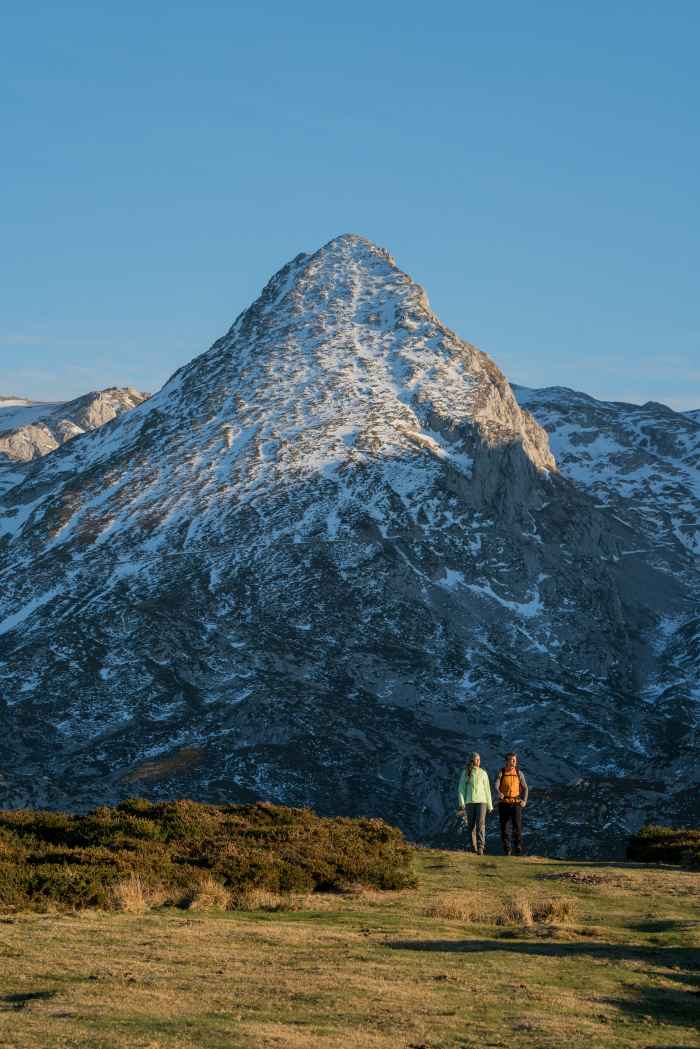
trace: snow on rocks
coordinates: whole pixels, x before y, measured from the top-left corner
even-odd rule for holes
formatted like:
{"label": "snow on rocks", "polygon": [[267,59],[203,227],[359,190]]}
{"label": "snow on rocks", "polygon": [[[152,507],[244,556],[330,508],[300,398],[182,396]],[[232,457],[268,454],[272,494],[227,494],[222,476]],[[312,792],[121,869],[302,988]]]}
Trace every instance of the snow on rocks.
{"label": "snow on rocks", "polygon": [[[638,745],[673,720],[676,740],[690,738],[691,724],[684,697],[667,699],[663,712],[643,700],[645,686],[661,674],[666,651],[650,644],[660,617],[687,622],[691,588],[666,555],[644,559],[648,535],[630,515],[609,511],[610,489],[589,489],[561,474],[544,428],[518,403],[502,373],[487,356],[439,322],[420,287],[398,268],[388,252],[352,234],[287,263],[214,346],[175,373],[158,394],[32,464],[0,503],[0,696],[13,719],[4,766],[16,803],[89,804],[122,796],[140,760],[195,742],[206,749],[206,761],[145,788],[155,796],[181,793],[214,800],[256,797],[265,784],[289,804],[313,804],[325,811],[384,815],[420,838],[436,836],[453,808],[454,771],[475,739],[491,765],[516,741],[544,784],[559,785],[569,776],[640,775],[647,759]],[[580,442],[614,462],[617,449],[586,432]],[[641,812],[632,789],[618,819],[635,820]],[[76,740],[80,741],[80,777],[73,773]],[[568,431],[562,457],[578,438]]]}

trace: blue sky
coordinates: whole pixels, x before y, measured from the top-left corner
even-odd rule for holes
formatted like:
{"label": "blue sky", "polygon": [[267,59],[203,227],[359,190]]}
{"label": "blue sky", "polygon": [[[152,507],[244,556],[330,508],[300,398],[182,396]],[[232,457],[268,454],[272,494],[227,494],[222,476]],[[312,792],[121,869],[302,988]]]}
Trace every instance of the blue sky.
{"label": "blue sky", "polygon": [[282,264],[344,232],[359,232],[391,250],[401,267],[423,284],[439,317],[490,354],[511,380],[531,385],[567,385],[607,399],[664,401],[677,408],[700,408],[700,322],[699,83],[700,5],[694,2],[470,3],[208,3],[35,4],[28,0],[0,4],[0,391],[56,400],[115,383],[154,391],[178,366],[211,345]]}

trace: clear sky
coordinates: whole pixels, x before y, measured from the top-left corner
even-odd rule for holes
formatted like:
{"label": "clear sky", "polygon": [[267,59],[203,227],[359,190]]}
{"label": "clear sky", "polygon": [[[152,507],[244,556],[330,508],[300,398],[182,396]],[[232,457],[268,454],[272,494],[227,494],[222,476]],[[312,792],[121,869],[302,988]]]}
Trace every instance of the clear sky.
{"label": "clear sky", "polygon": [[344,232],[358,232],[391,250],[400,266],[423,284],[440,319],[488,352],[511,380],[529,385],[567,385],[606,399],[663,401],[677,408],[700,408],[700,72],[700,4],[695,0],[591,0],[584,4],[553,2],[410,2],[198,2],[40,3],[3,0],[0,11],[0,393],[59,399],[113,384],[156,390],[175,368],[211,345],[284,262]]}

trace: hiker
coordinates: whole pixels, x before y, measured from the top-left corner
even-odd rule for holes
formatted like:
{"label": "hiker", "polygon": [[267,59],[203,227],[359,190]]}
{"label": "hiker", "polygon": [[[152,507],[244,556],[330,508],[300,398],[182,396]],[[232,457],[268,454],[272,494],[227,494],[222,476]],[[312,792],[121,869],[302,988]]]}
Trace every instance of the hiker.
{"label": "hiker", "polygon": [[499,815],[502,845],[505,855],[511,855],[511,842],[509,824],[512,824],[513,840],[513,850],[516,856],[522,854],[522,813],[527,804],[528,794],[528,785],[522,772],[517,766],[517,755],[510,751],[505,757],[505,765],[496,776],[495,787],[499,800]]}
{"label": "hiker", "polygon": [[493,806],[489,778],[485,770],[480,767],[481,763],[480,755],[475,751],[470,757],[468,764],[462,772],[458,787],[458,792],[460,812],[465,816],[468,830],[471,836],[472,851],[480,855],[484,855],[486,815],[493,810]]}

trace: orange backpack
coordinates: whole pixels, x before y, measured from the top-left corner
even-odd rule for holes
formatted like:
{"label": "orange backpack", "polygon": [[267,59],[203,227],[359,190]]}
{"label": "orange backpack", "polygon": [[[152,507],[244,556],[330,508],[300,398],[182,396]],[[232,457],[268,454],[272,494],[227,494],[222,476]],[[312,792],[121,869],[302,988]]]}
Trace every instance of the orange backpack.
{"label": "orange backpack", "polygon": [[[499,787],[500,793],[504,795],[504,800],[513,802],[519,800],[522,792],[519,773],[519,769],[507,770],[505,767],[501,769]],[[512,789],[509,789],[508,794],[504,788],[504,783],[507,778],[509,788],[516,787],[516,792],[512,794]],[[514,777],[516,783],[512,783]]]}

